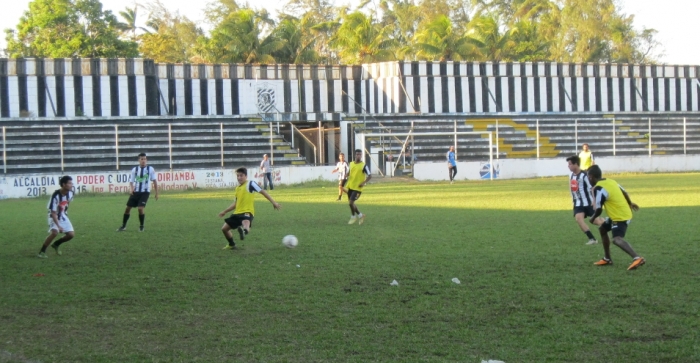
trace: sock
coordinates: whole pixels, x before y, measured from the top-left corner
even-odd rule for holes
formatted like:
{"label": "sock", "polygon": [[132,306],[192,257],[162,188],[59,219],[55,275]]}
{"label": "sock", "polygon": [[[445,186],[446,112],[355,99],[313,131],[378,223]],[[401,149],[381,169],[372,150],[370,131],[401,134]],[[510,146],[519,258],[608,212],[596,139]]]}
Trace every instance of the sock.
{"label": "sock", "polygon": [[585,233],[589,239],[589,240],[594,239],[595,239],[595,238],[591,231],[589,230],[590,231],[586,231]]}
{"label": "sock", "polygon": [[66,237],[64,237],[52,243],[53,245],[57,247],[61,245],[63,243],[67,241],[63,239]]}
{"label": "sock", "polygon": [[230,246],[234,246],[235,244],[234,239],[233,241],[233,237],[228,237],[224,231],[222,229],[222,231]]}
{"label": "sock", "polygon": [[45,253],[47,249],[48,246],[42,246],[41,251],[41,253]]}
{"label": "sock", "polygon": [[363,216],[363,215],[364,214],[360,213],[356,216],[359,218]]}
{"label": "sock", "polygon": [[131,214],[124,214],[123,217],[123,222],[122,226],[125,227],[129,219],[130,215]]}
{"label": "sock", "polygon": [[140,226],[144,226],[145,216],[145,214],[140,214],[139,216]]}

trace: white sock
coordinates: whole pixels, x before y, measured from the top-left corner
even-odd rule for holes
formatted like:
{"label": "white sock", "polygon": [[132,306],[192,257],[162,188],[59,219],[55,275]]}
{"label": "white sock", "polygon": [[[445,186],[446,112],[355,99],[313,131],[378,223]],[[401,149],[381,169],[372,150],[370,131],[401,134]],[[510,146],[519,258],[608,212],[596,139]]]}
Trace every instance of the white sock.
{"label": "white sock", "polygon": [[360,213],[359,212],[358,217],[362,217],[363,215],[364,214]]}

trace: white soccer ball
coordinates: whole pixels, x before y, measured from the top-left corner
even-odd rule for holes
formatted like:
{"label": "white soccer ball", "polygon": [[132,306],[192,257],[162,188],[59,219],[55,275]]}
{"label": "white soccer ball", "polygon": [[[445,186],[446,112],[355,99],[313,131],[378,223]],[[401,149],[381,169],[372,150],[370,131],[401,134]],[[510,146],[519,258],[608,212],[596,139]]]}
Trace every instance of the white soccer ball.
{"label": "white soccer ball", "polygon": [[283,245],[289,248],[293,248],[297,246],[298,244],[298,238],[293,235],[288,235],[284,237],[283,236],[282,243]]}

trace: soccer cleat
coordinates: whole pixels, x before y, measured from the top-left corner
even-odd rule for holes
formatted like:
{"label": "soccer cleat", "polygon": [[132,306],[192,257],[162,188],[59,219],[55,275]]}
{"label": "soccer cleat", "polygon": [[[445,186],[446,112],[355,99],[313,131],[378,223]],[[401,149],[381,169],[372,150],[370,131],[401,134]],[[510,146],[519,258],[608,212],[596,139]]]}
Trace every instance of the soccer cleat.
{"label": "soccer cleat", "polygon": [[122,226],[120,227],[115,231],[120,232],[121,232],[126,230],[126,226]]}
{"label": "soccer cleat", "polygon": [[245,234],[244,230],[242,226],[239,226],[237,229],[239,234],[240,240],[244,240],[245,236],[246,232]]}
{"label": "soccer cleat", "polygon": [[603,258],[602,259],[594,263],[594,265],[603,266],[608,265],[612,265],[613,263],[611,259]]}
{"label": "soccer cleat", "polygon": [[364,213],[363,216],[362,214],[359,218],[359,225],[362,225],[364,221],[365,217]]}
{"label": "soccer cleat", "polygon": [[39,258],[47,259],[49,257],[44,253],[46,252],[41,252],[36,256]]}
{"label": "soccer cleat", "polygon": [[352,216],[350,220],[349,219],[348,224],[354,224],[356,222],[357,218],[354,216]]}
{"label": "soccer cleat", "polygon": [[234,245],[227,245],[222,249],[225,250],[235,250],[238,248]]}
{"label": "soccer cleat", "polygon": [[632,270],[637,268],[640,266],[645,264],[645,260],[643,257],[639,257],[635,259],[634,259],[632,263],[630,265],[627,270]]}
{"label": "soccer cleat", "polygon": [[341,201],[341,199],[343,198],[339,197],[335,200],[337,201]]}
{"label": "soccer cleat", "polygon": [[454,181],[452,180],[451,179],[450,184],[454,184]]}
{"label": "soccer cleat", "polygon": [[59,246],[57,246],[52,243],[50,246],[51,247],[55,250],[56,254],[60,256],[61,254],[62,256],[62,252],[59,250]]}
{"label": "soccer cleat", "polygon": [[590,239],[586,244],[587,245],[594,245],[598,243],[598,241],[594,239]]}
{"label": "soccer cleat", "polygon": [[139,228],[139,232],[143,232],[144,230],[144,226],[140,226]]}

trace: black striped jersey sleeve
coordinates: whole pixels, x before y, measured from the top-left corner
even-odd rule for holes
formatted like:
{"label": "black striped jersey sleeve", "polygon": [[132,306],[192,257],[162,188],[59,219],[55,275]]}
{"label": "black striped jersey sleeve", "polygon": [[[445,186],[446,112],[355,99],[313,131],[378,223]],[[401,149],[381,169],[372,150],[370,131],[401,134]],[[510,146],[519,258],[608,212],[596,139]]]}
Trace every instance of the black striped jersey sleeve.
{"label": "black striped jersey sleeve", "polygon": [[248,192],[251,193],[260,192],[262,189],[256,181],[250,180],[248,184]]}

